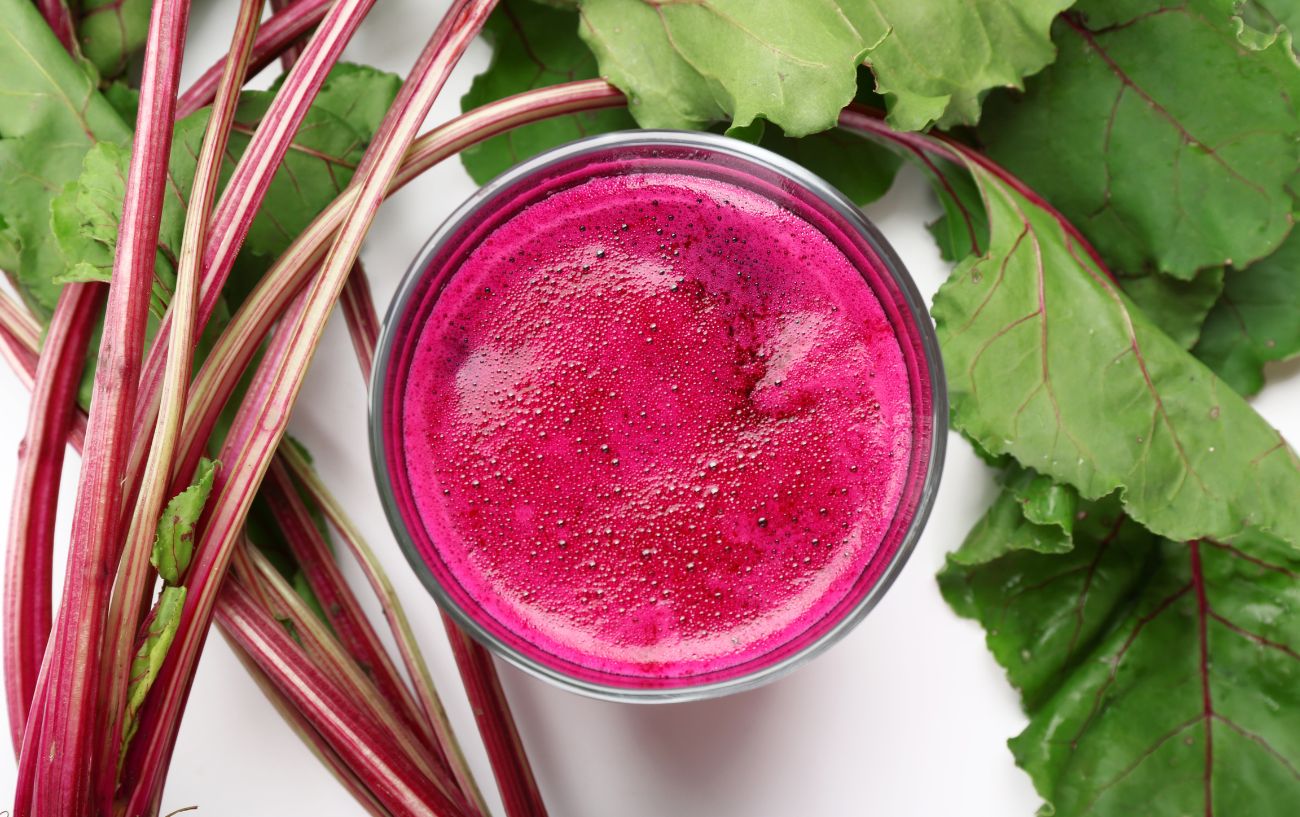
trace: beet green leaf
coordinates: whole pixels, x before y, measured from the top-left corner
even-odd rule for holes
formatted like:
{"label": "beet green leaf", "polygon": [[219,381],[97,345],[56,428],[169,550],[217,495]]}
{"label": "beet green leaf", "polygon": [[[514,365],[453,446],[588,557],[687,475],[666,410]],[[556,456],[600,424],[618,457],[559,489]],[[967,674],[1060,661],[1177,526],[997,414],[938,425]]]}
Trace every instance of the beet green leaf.
{"label": "beet green leaf", "polygon": [[1046,702],[1032,712],[1027,731],[1011,741],[1012,750],[1050,806],[1043,811],[1061,817],[1100,815],[1289,817],[1300,812],[1300,566],[1293,547],[1260,533],[1248,533],[1231,546],[1208,542],[1162,544],[1157,565],[1141,588],[1135,605]]}
{"label": "beet green leaf", "polygon": [[194,531],[212,489],[216,466],[213,461],[202,458],[194,482],[171,500],[164,509],[158,522],[156,535],[151,555],[151,562],[165,583],[173,585],[178,584],[188,568],[193,550]]}
{"label": "beet green leaf", "polygon": [[1117,491],[1127,514],[1156,533],[1180,541],[1204,537],[1229,540],[1254,527],[1267,530],[1300,548],[1300,461],[1283,439],[1236,394],[1139,311],[1051,210],[974,162],[970,172],[983,193],[991,246],[961,263],[936,296],[933,309],[947,370],[954,425],[991,455],[1008,454],[1052,479],[1075,486],[1084,497],[1095,499]]}
{"label": "beet green leaf", "polygon": [[1116,271],[1138,273],[1150,267],[1188,280],[1202,267],[1248,263],[1272,253],[1291,229],[1293,202],[1288,186],[1300,163],[1300,71],[1285,42],[1279,41],[1257,52],[1240,45],[1230,4],[1216,0],[1085,0],[1053,26],[1059,53],[1056,63],[1028,82],[1025,95],[1001,94],[989,101],[979,132],[991,156],[1044,195],[1091,239]]}
{"label": "beet green leaf", "polygon": [[[1068,533],[1032,522],[1020,509],[1012,487],[1007,487],[957,551],[950,554],[938,580],[944,597],[959,615],[977,619],[985,629],[988,646],[1031,712],[1060,686],[1131,601],[1130,596],[1140,584],[1157,538],[1125,516],[1114,497],[1078,504]],[[1052,551],[1042,548],[1043,536],[1051,537]]]}
{"label": "beet green leaf", "polygon": [[1052,60],[1053,50],[1048,34],[1052,18],[1070,3],[1066,0],[990,0],[983,2],[884,0],[868,4],[838,0],[710,0],[688,3],[661,3],[642,0],[580,0],[581,33],[600,63],[601,74],[628,94],[633,115],[646,127],[700,128],[714,121],[730,120],[742,128],[760,117],[777,124],[789,135],[800,136],[832,127],[839,110],[854,96],[854,69],[864,60],[873,68],[879,91],[889,99],[891,124],[901,129],[920,129],[936,122],[945,125],[977,121],[981,96],[992,87],[1014,85]]}

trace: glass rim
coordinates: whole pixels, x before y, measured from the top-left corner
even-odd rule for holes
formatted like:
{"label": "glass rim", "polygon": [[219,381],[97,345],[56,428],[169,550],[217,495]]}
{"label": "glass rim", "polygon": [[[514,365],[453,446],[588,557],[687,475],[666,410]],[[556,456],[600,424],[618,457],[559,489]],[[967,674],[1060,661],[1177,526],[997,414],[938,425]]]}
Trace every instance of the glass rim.
{"label": "glass rim", "polygon": [[[937,336],[923,297],[900,259],[875,226],[850,199],[812,171],[765,148],[725,136],[704,132],[661,130],[629,130],[596,135],[566,143],[518,163],[478,189],[448,216],[416,253],[386,311],[376,352],[368,399],[368,433],[374,477],[389,525],[408,562],[438,606],[474,639],[517,668],[558,687],[594,698],[614,702],[663,703],[707,699],[754,688],[789,674],[844,638],[881,601],[916,547],[932,509],[942,475],[948,427],[947,391]],[[813,640],[774,662],[736,676],[699,684],[637,688],[605,684],[576,676],[520,652],[477,621],[444,588],[414,542],[398,503],[385,450],[384,395],[397,327],[440,250],[483,207],[527,177],[586,154],[617,148],[648,148],[671,147],[712,151],[758,166],[796,184],[830,207],[875,253],[905,304],[907,316],[916,328],[930,389],[930,448],[912,516],[887,564],[855,603]]]}

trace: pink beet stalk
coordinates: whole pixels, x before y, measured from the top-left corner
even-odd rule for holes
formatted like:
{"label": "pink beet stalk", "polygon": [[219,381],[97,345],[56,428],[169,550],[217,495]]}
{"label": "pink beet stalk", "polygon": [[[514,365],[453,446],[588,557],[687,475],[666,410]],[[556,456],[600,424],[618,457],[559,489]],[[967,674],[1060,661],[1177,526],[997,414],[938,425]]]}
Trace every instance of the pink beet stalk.
{"label": "pink beet stalk", "polygon": [[362,712],[345,692],[325,674],[311,664],[280,623],[263,611],[239,581],[226,581],[219,618],[229,637],[243,648],[278,689],[304,715],[388,813],[401,817],[455,817],[464,813],[443,795],[402,753],[391,750],[388,735]]}
{"label": "pink beet stalk", "polygon": [[[375,0],[339,0],[329,10],[262,119],[228,181],[214,213],[202,259],[197,327],[201,330],[213,312],[242,243],[293,138],[326,77]],[[156,414],[171,320],[165,316],[146,358],[141,379],[141,398],[135,420],[137,428],[152,428]],[[129,486],[134,487],[144,461],[145,445],[141,442],[132,448],[126,473]]]}
{"label": "pink beet stalk", "polygon": [[0,290],[0,329],[11,335],[14,341],[35,351],[39,351],[40,344],[41,328],[31,316],[24,306],[17,302],[6,293]]}
{"label": "pink beet stalk", "polygon": [[[130,671],[139,623],[140,598],[145,594],[156,527],[170,488],[172,462],[184,415],[196,337],[200,254],[206,240],[208,220],[219,182],[220,169],[263,6],[263,0],[242,0],[223,74],[201,146],[187,207],[175,289],[169,309],[172,325],[160,398],[161,405],[141,487],[128,528],[123,560],[110,610],[104,673],[108,691],[101,757],[116,755],[127,728],[124,720]],[[105,764],[99,774],[99,797],[105,811],[110,807],[116,786],[116,767]]]}
{"label": "pink beet stalk", "polygon": [[[301,54],[302,50],[301,46],[291,43],[281,52],[280,57],[281,63],[286,71],[291,68]],[[293,0],[270,0],[271,8],[278,13],[290,8],[293,4]]]}
{"label": "pink beet stalk", "polygon": [[293,702],[259,666],[246,650],[235,640],[225,623],[226,614],[226,604],[219,600],[216,617],[220,630],[245,669],[282,717],[314,754],[331,772],[339,782],[362,806],[373,817],[390,817],[390,813],[380,804],[346,763],[313,726],[310,720],[299,711]]}
{"label": "pink beet stalk", "polygon": [[[249,74],[256,73],[268,65],[318,25],[332,5],[333,0],[299,0],[280,9],[262,24],[254,42],[248,70]],[[216,93],[225,62],[224,60],[209,68],[181,97],[178,103],[178,115],[184,117],[212,103]]]}
{"label": "pink beet stalk", "polygon": [[506,813],[510,817],[544,817],[547,812],[491,656],[485,648],[471,638],[444,614],[443,621],[476,722],[496,778]]}
{"label": "pink beet stalk", "polygon": [[482,813],[487,814],[481,793],[469,769],[436,690],[408,618],[386,573],[374,553],[342,510],[339,504],[324,486],[315,472],[296,450],[281,446],[280,459],[341,538],[360,566],[380,604],[427,719],[434,727],[452,772],[465,796]]}
{"label": "pink beet stalk", "polygon": [[281,530],[341,643],[395,712],[423,739],[426,746],[445,765],[445,759],[432,730],[424,720],[379,639],[347,585],[335,559],[284,465],[278,462],[272,464],[263,489]]}
{"label": "pink beet stalk", "polygon": [[373,366],[380,324],[374,303],[368,278],[359,261],[346,281],[340,297],[340,304],[364,380],[368,384]]}
{"label": "pink beet stalk", "polygon": [[40,815],[78,817],[87,813],[90,784],[95,772],[100,694],[100,658],[115,555],[120,532],[121,478],[132,433],[138,378],[171,145],[177,89],[189,7],[188,0],[160,0],[154,5],[144,63],[139,111],[101,345],[99,352],[77,505],[75,511],[63,603],[47,657],[48,671],[34,698],[34,710],[48,714],[42,721],[29,720],[28,731],[39,730],[23,747],[16,812],[24,816],[39,806]]}
{"label": "pink beet stalk", "polygon": [[244,551],[244,562],[261,594],[270,603],[263,605],[276,619],[289,623],[296,640],[313,665],[345,692],[363,713],[368,721],[382,728],[393,751],[405,757],[463,814],[469,811],[445,767],[438,764],[418,738],[394,713],[359,666],[350,658],[335,636],[259,550],[247,548],[246,538],[235,549]]}
{"label": "pink beet stalk", "polygon": [[[270,393],[263,398],[250,395],[243,404],[220,458],[227,470],[215,488],[209,521],[188,582],[189,591],[177,634],[154,688],[159,691],[146,706],[137,741],[143,753],[142,776],[131,802],[132,808],[145,807],[158,787],[160,770],[174,740],[181,699],[188,688],[219,583],[257,487],[284,432],[293,402],[300,391],[309,361],[371,221],[415,134],[449,73],[494,6],[494,0],[462,0],[454,4],[433,35],[367,151],[375,154],[373,161],[364,161],[350,188],[356,188],[356,197],[340,228],[339,236],[313,286],[307,290],[306,308],[300,318],[287,326],[290,346],[283,355],[265,356],[259,368],[275,372]],[[241,429],[249,429],[247,439],[240,439]],[[306,63],[306,54],[295,70]]]}
{"label": "pink beet stalk", "polygon": [[51,627],[52,551],[58,494],[68,435],[73,421],[86,350],[107,290],[101,283],[68,284],[61,293],[51,321],[47,343],[36,368],[24,442],[20,450],[10,522],[6,564],[3,622],[7,705],[15,750],[19,749]]}

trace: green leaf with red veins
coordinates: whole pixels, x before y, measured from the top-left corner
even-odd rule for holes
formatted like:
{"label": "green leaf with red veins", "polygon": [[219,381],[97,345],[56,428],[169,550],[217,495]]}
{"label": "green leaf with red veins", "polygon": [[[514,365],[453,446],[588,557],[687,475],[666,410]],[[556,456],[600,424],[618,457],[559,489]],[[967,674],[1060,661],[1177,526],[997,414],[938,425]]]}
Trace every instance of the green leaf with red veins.
{"label": "green leaf with red veins", "polygon": [[602,75],[628,94],[633,115],[645,127],[697,128],[727,118],[742,128],[761,116],[795,137],[831,128],[840,109],[854,96],[854,71],[864,59],[871,65],[880,91],[889,100],[891,125],[903,129],[976,122],[982,95],[993,87],[1014,85],[1052,60],[1053,48],[1047,33],[1052,19],[1070,0],[986,0],[981,2],[881,0],[869,4],[839,0],[703,0],[689,3],[658,0],[580,0],[581,34],[598,58]]}
{"label": "green leaf with red veins", "polygon": [[1136,309],[1053,212],[978,165],[971,172],[983,194],[990,227],[988,250],[961,263],[936,296],[933,309],[948,376],[953,424],[992,455],[1008,454],[1052,479],[1075,486],[1083,497],[1095,499],[1117,491],[1127,513],[1157,534],[1181,541],[1206,536],[1228,541],[1252,527],[1267,530],[1300,548],[1300,460],[1282,438],[1247,403]]}
{"label": "green leaf with red veins", "polygon": [[83,156],[95,142],[126,143],[132,131],[97,91],[93,79],[69,56],[30,0],[0,0],[0,97],[10,101],[0,104],[0,217],[0,268],[13,276],[25,300],[41,317],[49,317],[60,288],[51,281],[66,266],[50,230],[50,201],[81,173]]}
{"label": "green leaf with red veins", "polygon": [[1059,54],[1054,64],[1027,83],[1027,94],[999,94],[989,101],[979,132],[991,156],[1045,196],[1093,241],[1114,269],[1136,271],[1151,267],[1188,280],[1201,268],[1229,264],[1242,266],[1273,252],[1291,229],[1293,200],[1288,186],[1300,164],[1300,70],[1286,44],[1280,40],[1260,51],[1248,50],[1238,41],[1230,5],[1219,0],[1085,0],[1053,26]]}
{"label": "green leaf with red veins", "polygon": [[1226,277],[1223,295],[1209,314],[1194,353],[1239,393],[1249,395],[1258,392],[1264,383],[1263,367],[1267,362],[1285,360],[1300,354],[1300,233],[1292,233],[1277,252],[1243,270],[1230,270]]}
{"label": "green leaf with red veins", "polygon": [[959,615],[978,620],[985,629],[988,647],[1031,712],[1062,684],[1131,602],[1131,594],[1139,587],[1157,538],[1122,514],[1114,498],[1079,504],[1063,551],[1043,552],[1044,535],[1061,545],[1061,531],[1032,523],[1021,511],[1011,488],[1007,488],[955,553],[950,553],[938,579],[943,596]]}
{"label": "green leaf with red veins", "polygon": [[1027,731],[1011,741],[1012,750],[1048,803],[1042,813],[1065,817],[1130,817],[1200,817],[1290,817],[1300,812],[1300,563],[1293,546],[1254,532],[1241,537],[1232,545],[1163,543],[1158,565],[1141,589],[1135,606],[1044,704],[1033,712]]}

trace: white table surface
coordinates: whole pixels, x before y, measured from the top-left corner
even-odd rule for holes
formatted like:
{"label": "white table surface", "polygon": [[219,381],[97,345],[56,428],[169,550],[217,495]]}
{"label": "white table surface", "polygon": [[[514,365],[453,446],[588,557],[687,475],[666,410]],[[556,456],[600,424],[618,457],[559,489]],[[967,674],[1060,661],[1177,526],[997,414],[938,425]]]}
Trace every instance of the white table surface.
{"label": "white table surface", "polygon": [[[1012,692],[986,649],[979,627],[950,613],[932,577],[994,494],[992,475],[954,435],[933,517],[905,571],[875,611],[841,643],[790,677],[751,692],[708,702],[659,706],[619,705],[583,699],[501,665],[501,673],[552,817],[846,817],[869,814],[884,817],[1030,817],[1039,801],[1003,743],[1026,723]],[[212,637],[204,651],[166,788],[162,812],[194,805],[205,815],[313,815],[345,817],[365,814],[282,722],[219,637]],[[405,563],[388,530],[372,480],[365,438],[365,400],[342,319],[333,318],[290,427],[315,455],[321,473],[382,557],[413,620],[455,726],[496,815],[500,808],[434,605]],[[454,160],[411,184],[383,209],[363,254],[382,311],[413,255],[436,225],[475,188]],[[939,213],[919,173],[904,171],[889,196],[868,209],[929,298],[949,271],[923,226]],[[446,2],[381,0],[346,52],[346,58],[405,73]],[[14,477],[14,458],[26,420],[26,391],[7,369],[0,365],[0,510],[6,514]],[[186,81],[225,53],[236,3],[196,3],[187,58]],[[1274,367],[1273,383],[1255,405],[1293,441],[1300,438],[1300,365]],[[433,110],[430,125],[452,116],[473,74],[485,65],[489,49],[476,42]],[[12,755],[0,749],[0,791],[12,791],[15,771]],[[65,470],[62,510],[70,507],[79,464],[72,455]],[[59,540],[66,541],[67,517],[62,515]],[[0,707],[0,735],[9,731]]]}

